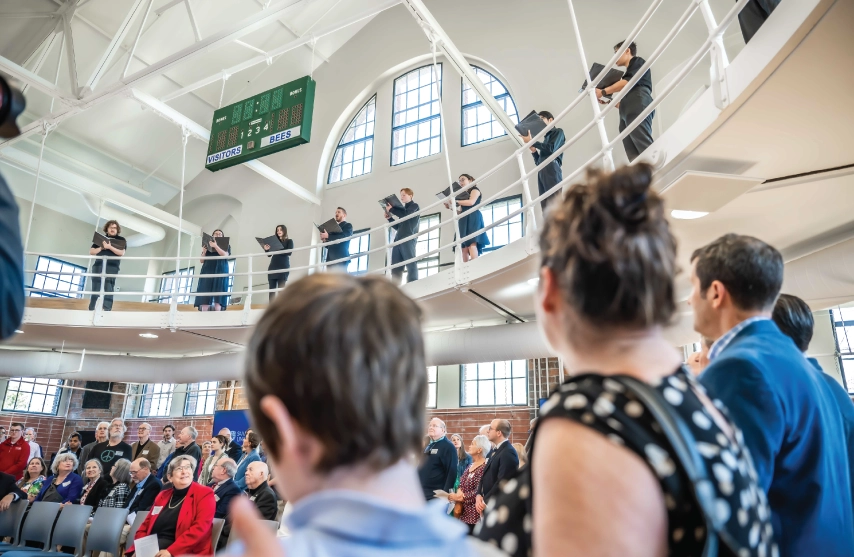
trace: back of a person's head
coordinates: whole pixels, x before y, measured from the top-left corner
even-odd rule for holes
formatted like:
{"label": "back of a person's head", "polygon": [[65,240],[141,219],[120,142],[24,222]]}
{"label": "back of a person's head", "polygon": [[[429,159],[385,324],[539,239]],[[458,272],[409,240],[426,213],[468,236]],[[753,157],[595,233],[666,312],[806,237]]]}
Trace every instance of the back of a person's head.
{"label": "back of a person's head", "polygon": [[261,318],[247,350],[247,393],[254,420],[269,452],[279,455],[281,439],[272,422],[259,409],[261,399],[268,394],[278,397],[299,426],[317,438],[323,447],[323,455],[318,464],[318,471],[325,472],[344,465],[365,464],[379,471],[420,449],[423,434],[427,389],[424,354],[419,307],[390,282],[382,277],[354,277],[344,274],[313,274],[295,282],[277,297]]}
{"label": "back of a person's head", "polygon": [[730,296],[735,307],[741,310],[765,311],[770,310],[780,291],[783,279],[784,265],[780,252],[768,244],[754,237],[734,234],[727,234],[697,250],[691,256],[702,293],[705,293],[715,280],[723,284]]}
{"label": "back of a person's head", "polygon": [[801,352],[805,352],[808,348],[814,332],[814,319],[810,308],[803,300],[795,296],[787,294],[781,294],[775,304],[772,314],[772,319],[781,331],[792,339]]}
{"label": "back of a person's head", "polygon": [[595,171],[588,174],[587,183],[573,186],[561,201],[552,204],[540,238],[542,265],[552,270],[566,302],[575,313],[588,323],[596,327],[620,326],[642,328],[668,324],[675,311],[674,287],[676,243],[664,214],[663,202],[659,195],[651,190],[652,168],[645,163],[621,168],[610,174]]}

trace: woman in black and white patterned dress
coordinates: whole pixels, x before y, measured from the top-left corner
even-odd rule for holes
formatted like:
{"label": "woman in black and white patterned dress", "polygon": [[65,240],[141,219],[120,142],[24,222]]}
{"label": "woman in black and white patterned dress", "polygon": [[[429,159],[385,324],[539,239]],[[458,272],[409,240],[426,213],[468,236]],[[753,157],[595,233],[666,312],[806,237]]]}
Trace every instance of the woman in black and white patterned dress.
{"label": "woman in black and white patterned dress", "polygon": [[537,302],[538,322],[553,350],[560,354],[571,377],[544,403],[530,444],[529,463],[488,502],[485,518],[475,535],[494,543],[513,556],[601,555],[648,557],[701,555],[706,539],[706,522],[684,469],[650,412],[621,384],[620,376],[629,376],[654,386],[688,426],[707,465],[710,480],[698,488],[714,495],[714,512],[728,540],[720,555],[777,557],[778,552],[765,493],[757,486],[755,471],[741,436],[720,404],[709,399],[699,384],[682,367],[680,355],[661,333],[676,311],[674,288],[676,242],[665,219],[662,198],[649,189],[653,170],[642,163],[608,175],[592,174],[587,185],[574,186],[561,202],[553,203],[540,240],[542,263]]}

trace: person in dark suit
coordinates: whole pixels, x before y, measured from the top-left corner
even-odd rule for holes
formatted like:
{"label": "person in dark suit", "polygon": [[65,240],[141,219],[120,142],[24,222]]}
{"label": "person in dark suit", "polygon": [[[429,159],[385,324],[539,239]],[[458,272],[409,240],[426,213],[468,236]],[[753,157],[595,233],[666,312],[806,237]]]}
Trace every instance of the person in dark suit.
{"label": "person in dark suit", "polygon": [[23,250],[19,225],[18,207],[12,193],[4,179],[0,175],[0,339],[4,339],[14,334],[22,320],[24,308],[24,295]]}
{"label": "person in dark suit", "polygon": [[[538,165],[565,144],[565,132],[560,128],[554,127],[540,140],[529,147],[535,162]],[[550,163],[541,169],[538,173],[538,190],[540,195],[545,193],[563,180],[562,169],[563,154],[560,154]],[[547,126],[555,120],[553,114],[547,111],[542,111],[537,114]],[[559,192],[556,192],[541,201],[541,207],[544,212],[550,202],[559,198]],[[526,143],[533,139],[529,131],[528,136],[522,136]]]}
{"label": "person in dark suit", "polygon": [[[346,272],[349,261],[349,241],[345,241],[331,245],[326,248],[327,256],[326,254],[327,270],[341,272]],[[347,214],[346,210],[341,207],[337,207],[335,215],[335,219],[342,231],[339,233],[330,233],[323,231],[319,234],[322,242],[331,242],[352,236],[353,232],[353,227],[351,223],[346,222]]]}
{"label": "person in dark suit", "polygon": [[[290,269],[290,260],[291,252],[294,248],[293,240],[288,238],[287,228],[284,224],[276,225],[275,234],[283,246],[283,250],[273,250],[271,246],[267,244],[264,245],[264,250],[268,252],[275,252],[270,255],[271,259],[268,267],[268,271],[278,270],[283,272],[268,274],[268,282],[270,290],[283,289],[289,277],[289,272],[285,270]],[[269,302],[274,299],[276,292],[269,292]]]}
{"label": "person in dark suit", "polygon": [[213,488],[216,502],[216,508],[214,518],[226,519],[216,550],[224,548],[228,540],[231,528],[231,521],[229,511],[232,499],[239,496],[243,493],[233,480],[233,478],[237,470],[237,465],[234,460],[228,458],[224,458],[215,465],[211,472],[212,480],[208,487]]}
{"label": "person in dark suit", "polygon": [[745,43],[749,42],[779,4],[781,0],[750,0],[738,16],[740,26]]}
{"label": "person in dark suit", "polygon": [[436,498],[434,490],[441,490],[450,493],[456,481],[458,457],[456,449],[453,444],[446,436],[446,424],[438,418],[432,418],[428,425],[428,435],[431,441],[424,450],[422,462],[418,472],[425,499],[430,500]]}
{"label": "person in dark suit", "polygon": [[1,471],[0,474],[0,512],[6,511],[12,503],[21,499],[27,500],[27,495],[16,486],[16,481],[14,477]]}
{"label": "person in dark suit", "polygon": [[485,510],[487,501],[498,492],[500,482],[513,476],[519,468],[519,458],[515,449],[509,441],[509,437],[511,433],[511,425],[508,420],[496,419],[491,422],[487,437],[495,447],[485,466],[479,487],[476,502],[476,508],[481,514]]}
{"label": "person in dark suit", "polygon": [[750,452],[758,478],[760,503],[769,502],[781,555],[821,555],[825,557],[851,556],[854,545],[854,519],[848,457],[843,420],[829,385],[816,372],[800,351],[770,318],[783,281],[783,258],[775,248],[755,238],[733,234],[728,234],[693,252],[691,280],[693,288],[689,300],[694,312],[694,329],[703,336],[716,339],[708,353],[709,365],[698,378],[710,395],[724,404]]}
{"label": "person in dark suit", "polygon": [[228,445],[226,451],[227,456],[236,462],[241,457],[242,451],[241,446],[234,441],[232,437],[231,431],[227,428],[223,428],[219,431],[219,435],[222,435],[226,437],[228,441]]}
{"label": "person in dark suit", "polygon": [[150,510],[157,495],[162,490],[162,483],[152,474],[150,462],[146,457],[141,457],[131,463],[130,472],[133,482],[130,495],[125,506],[129,512],[128,520],[132,523],[131,515],[137,512]]}
{"label": "person in dark suit", "polygon": [[[394,246],[392,250],[392,265],[415,258],[416,254],[417,233],[419,229],[420,218],[411,218],[392,226],[396,232],[394,241],[402,240],[411,237],[412,239]],[[386,203],[385,219],[389,222],[394,222],[393,215],[398,220],[421,210],[419,206],[413,199],[415,193],[409,188],[401,188],[400,193],[400,199],[403,204],[403,208],[395,208]],[[392,275],[395,281],[399,284],[405,268],[407,274],[407,282],[413,282],[418,280],[418,274],[417,261],[412,261],[405,265],[393,268]]]}
{"label": "person in dark suit", "polygon": [[268,486],[269,469],[266,463],[262,462],[252,462],[247,468],[246,476],[245,476],[247,488],[245,492],[254,503],[262,517],[267,520],[276,520],[278,509],[277,497],[272,488]]}

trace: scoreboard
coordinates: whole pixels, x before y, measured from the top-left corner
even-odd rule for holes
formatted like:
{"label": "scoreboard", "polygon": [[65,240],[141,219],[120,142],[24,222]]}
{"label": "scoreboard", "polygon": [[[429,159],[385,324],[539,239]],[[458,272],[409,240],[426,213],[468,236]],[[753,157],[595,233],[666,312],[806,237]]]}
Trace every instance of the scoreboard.
{"label": "scoreboard", "polygon": [[214,111],[205,167],[209,170],[216,171],[310,142],[315,88],[315,82],[307,76]]}

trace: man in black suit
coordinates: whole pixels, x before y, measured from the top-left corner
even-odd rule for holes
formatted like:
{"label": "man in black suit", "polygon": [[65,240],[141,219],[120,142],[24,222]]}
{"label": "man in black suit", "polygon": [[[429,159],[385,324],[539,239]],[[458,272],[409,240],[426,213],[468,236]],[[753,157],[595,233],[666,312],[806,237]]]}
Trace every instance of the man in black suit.
{"label": "man in black suit", "polygon": [[226,520],[219,542],[216,549],[224,548],[227,542],[231,527],[231,523],[229,515],[229,508],[233,498],[242,494],[242,492],[233,480],[233,478],[237,471],[237,465],[233,459],[225,458],[217,462],[211,472],[212,482],[207,486],[214,490],[216,505],[214,518],[220,518]]}
{"label": "man in black suit", "polygon": [[[328,271],[346,272],[349,261],[349,240],[331,245],[326,248],[327,253],[326,257],[327,267]],[[342,232],[333,233],[329,233],[324,230],[320,235],[322,242],[330,242],[343,239],[353,235],[353,227],[351,223],[346,222],[347,214],[346,210],[342,207],[338,207],[334,217]]]}
{"label": "man in black suit", "polygon": [[486,501],[492,496],[498,492],[500,482],[511,477],[519,469],[519,458],[515,449],[509,441],[512,426],[508,420],[496,419],[491,422],[487,437],[495,447],[485,467],[477,492],[476,505],[477,510],[482,513],[486,507]]}
{"label": "man in black suit", "polygon": [[0,472],[0,512],[7,511],[12,503],[21,499],[27,500],[27,495],[16,486],[16,479],[12,476],[6,473]]}
{"label": "man in black suit", "polygon": [[457,467],[459,458],[456,449],[446,436],[446,424],[438,418],[432,418],[428,425],[428,435],[431,441],[424,451],[423,460],[418,471],[424,495],[426,500],[431,500],[435,498],[435,490],[451,491],[456,481]]}
{"label": "man in black suit", "polygon": [[278,509],[278,505],[276,496],[273,490],[269,487],[268,482],[269,469],[266,463],[260,461],[256,461],[248,465],[245,477],[247,488],[245,492],[254,503],[265,520],[276,520]]}
{"label": "man in black suit", "polygon": [[232,440],[231,430],[227,428],[222,428],[218,434],[223,436],[228,439],[228,444],[225,451],[229,458],[237,462],[241,456],[242,450],[241,446],[234,442],[233,438]]}
{"label": "man in black suit", "polygon": [[128,514],[119,543],[124,543],[138,512],[150,511],[156,497],[162,489],[162,484],[151,472],[150,462],[143,456],[130,463],[130,474],[133,481],[130,494],[123,507],[128,508]]}

